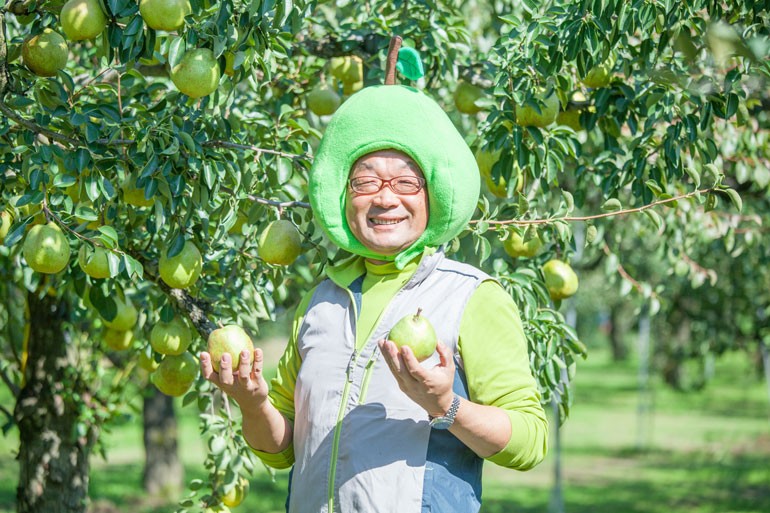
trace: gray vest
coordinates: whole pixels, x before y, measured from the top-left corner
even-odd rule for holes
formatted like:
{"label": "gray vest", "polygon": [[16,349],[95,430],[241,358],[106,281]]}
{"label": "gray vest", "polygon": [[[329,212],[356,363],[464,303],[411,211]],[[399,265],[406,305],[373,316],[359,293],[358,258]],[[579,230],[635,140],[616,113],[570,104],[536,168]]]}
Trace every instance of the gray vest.
{"label": "gray vest", "polygon": [[[388,305],[369,339],[359,352],[355,350],[357,311],[356,293],[327,279],[319,285],[311,300],[298,333],[298,349],[302,362],[296,381],[294,439],[295,465],[292,471],[288,509],[291,513],[372,512],[414,513],[431,510],[431,495],[443,495],[442,487],[462,496],[451,500],[462,513],[479,508],[481,460],[448,432],[432,430],[429,426],[426,412],[402,392],[381,355],[377,344],[397,321],[421,308],[434,327],[439,339],[457,353],[459,329],[465,305],[480,283],[490,277],[473,267],[446,259],[441,251],[423,258],[416,272]],[[433,445],[441,461],[436,468],[431,460],[429,445]],[[467,397],[464,385],[455,377],[455,390]],[[432,367],[439,361],[435,355],[421,364]],[[454,455],[446,452],[457,453],[457,464],[468,468],[452,469]],[[447,476],[461,479],[462,483],[443,482]],[[433,443],[438,436],[444,437],[443,442]]]}

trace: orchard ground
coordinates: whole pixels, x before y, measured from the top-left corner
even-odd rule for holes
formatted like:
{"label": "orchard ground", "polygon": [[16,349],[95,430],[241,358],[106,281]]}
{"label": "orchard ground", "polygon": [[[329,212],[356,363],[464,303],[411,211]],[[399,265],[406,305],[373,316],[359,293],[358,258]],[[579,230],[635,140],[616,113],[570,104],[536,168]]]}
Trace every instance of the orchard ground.
{"label": "orchard ground", "polygon": [[[765,386],[757,377],[752,364],[741,354],[731,354],[716,362],[715,378],[704,391],[684,394],[671,391],[656,380],[652,381],[653,415],[645,424],[649,449],[638,450],[639,432],[636,362],[612,363],[607,352],[595,347],[579,370],[572,416],[562,430],[565,509],[571,513],[757,513],[770,511],[770,412]],[[140,485],[143,455],[140,418],[133,418],[112,429],[105,439],[109,460],[94,456],[91,477],[92,512],[156,513],[173,511],[175,504],[145,499]],[[555,455],[553,449],[544,463],[530,472],[520,473],[485,464],[483,513],[547,512],[552,490]],[[233,512],[271,513],[283,511],[288,473],[278,472],[274,483],[266,471],[259,466],[246,501]],[[180,416],[180,450],[189,479],[203,475],[204,448],[199,436],[194,406],[177,409]],[[17,443],[17,435],[13,432],[0,440],[0,513],[15,512],[15,490],[18,468],[12,452]],[[265,348],[267,362],[277,362],[284,342],[276,339],[259,343]]]}

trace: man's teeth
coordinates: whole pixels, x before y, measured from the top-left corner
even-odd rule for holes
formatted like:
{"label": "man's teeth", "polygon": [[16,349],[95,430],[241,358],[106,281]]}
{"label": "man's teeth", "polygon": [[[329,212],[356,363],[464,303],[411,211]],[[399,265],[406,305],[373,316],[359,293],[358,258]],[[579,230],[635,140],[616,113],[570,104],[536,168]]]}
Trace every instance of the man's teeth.
{"label": "man's teeth", "polygon": [[372,218],[371,221],[373,224],[380,225],[392,225],[401,222],[401,220],[400,219],[396,220],[390,220],[376,219]]}

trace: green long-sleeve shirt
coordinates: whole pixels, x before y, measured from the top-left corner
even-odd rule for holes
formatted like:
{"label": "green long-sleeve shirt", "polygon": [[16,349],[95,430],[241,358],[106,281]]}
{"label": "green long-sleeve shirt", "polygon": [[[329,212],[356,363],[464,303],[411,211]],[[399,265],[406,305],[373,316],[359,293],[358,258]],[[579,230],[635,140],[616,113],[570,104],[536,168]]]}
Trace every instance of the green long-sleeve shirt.
{"label": "green long-sleeve shirt", "polygon": [[[470,400],[480,404],[496,406],[506,411],[511,422],[512,436],[503,450],[487,459],[504,467],[527,470],[542,460],[547,449],[547,422],[535,381],[530,371],[526,340],[517,308],[512,299],[498,283],[490,280],[482,283],[472,295],[464,311],[460,326],[458,347],[467,381]],[[352,259],[329,271],[329,276],[338,284],[347,286],[363,274],[362,299],[357,325],[357,349],[364,345],[386,306],[417,269],[419,257],[399,271],[393,263],[375,265],[359,257]],[[271,382],[270,400],[287,419],[294,420],[294,385],[302,362],[297,350],[297,336],[314,289],[301,302],[294,317],[291,338],[279,363],[277,376]],[[254,451],[266,464],[278,468],[286,468],[294,462],[293,446],[278,454]]]}

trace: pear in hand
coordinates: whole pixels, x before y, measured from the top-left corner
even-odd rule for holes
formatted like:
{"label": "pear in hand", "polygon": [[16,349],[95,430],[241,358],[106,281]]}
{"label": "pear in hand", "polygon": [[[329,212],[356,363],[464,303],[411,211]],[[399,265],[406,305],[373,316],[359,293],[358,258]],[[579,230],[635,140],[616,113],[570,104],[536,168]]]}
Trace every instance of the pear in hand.
{"label": "pear in hand", "polygon": [[433,327],[429,320],[425,317],[421,316],[422,309],[418,309],[416,315],[408,315],[404,317],[395,324],[388,335],[388,339],[394,342],[400,350],[405,345],[410,347],[418,361],[422,361],[428,358],[435,352],[437,344],[437,337]]}

